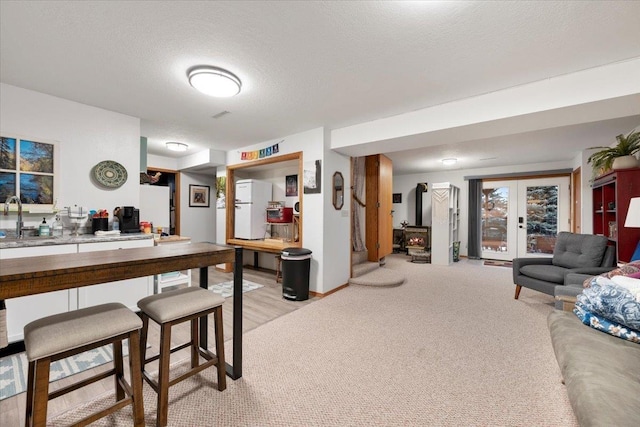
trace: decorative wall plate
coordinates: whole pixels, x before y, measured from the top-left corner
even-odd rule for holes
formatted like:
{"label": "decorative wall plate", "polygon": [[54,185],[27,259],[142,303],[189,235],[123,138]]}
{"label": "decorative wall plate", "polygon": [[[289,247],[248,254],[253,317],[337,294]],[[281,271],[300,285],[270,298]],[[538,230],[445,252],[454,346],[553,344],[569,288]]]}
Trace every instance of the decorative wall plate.
{"label": "decorative wall plate", "polygon": [[127,180],[128,176],[126,169],[120,164],[114,161],[107,160],[99,163],[93,168],[93,175],[97,182],[103,186],[109,188],[118,188],[124,184]]}

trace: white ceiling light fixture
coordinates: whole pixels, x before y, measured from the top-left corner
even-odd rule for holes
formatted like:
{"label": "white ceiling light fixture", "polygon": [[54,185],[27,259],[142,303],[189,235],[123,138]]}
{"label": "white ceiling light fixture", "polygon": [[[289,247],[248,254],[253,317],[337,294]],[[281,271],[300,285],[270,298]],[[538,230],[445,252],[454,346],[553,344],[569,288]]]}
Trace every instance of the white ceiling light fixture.
{"label": "white ceiling light fixture", "polygon": [[231,97],[236,95],[241,91],[242,84],[239,78],[230,72],[220,68],[209,66],[197,66],[190,69],[187,73],[190,85],[202,93],[210,96],[219,97]]}
{"label": "white ceiling light fixture", "polygon": [[442,159],[442,161],[443,165],[447,166],[451,166],[456,164],[457,163],[457,159],[455,158],[444,158],[446,159]]}
{"label": "white ceiling light fixture", "polygon": [[188,149],[188,145],[184,143],[176,142],[166,142],[166,148],[172,151],[176,151],[181,152],[185,151]]}

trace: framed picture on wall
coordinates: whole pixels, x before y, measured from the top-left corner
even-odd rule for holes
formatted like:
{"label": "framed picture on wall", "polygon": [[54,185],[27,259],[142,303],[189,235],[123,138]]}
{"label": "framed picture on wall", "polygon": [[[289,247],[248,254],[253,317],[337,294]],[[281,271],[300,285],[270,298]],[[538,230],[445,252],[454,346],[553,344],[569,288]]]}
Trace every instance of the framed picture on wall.
{"label": "framed picture on wall", "polygon": [[210,197],[210,186],[198,185],[189,185],[189,207],[209,207],[210,203],[209,201]]}
{"label": "framed picture on wall", "polygon": [[402,193],[393,193],[393,203],[402,203]]}
{"label": "framed picture on wall", "polygon": [[296,175],[287,175],[285,179],[286,193],[286,197],[294,197],[298,196],[298,176]]}

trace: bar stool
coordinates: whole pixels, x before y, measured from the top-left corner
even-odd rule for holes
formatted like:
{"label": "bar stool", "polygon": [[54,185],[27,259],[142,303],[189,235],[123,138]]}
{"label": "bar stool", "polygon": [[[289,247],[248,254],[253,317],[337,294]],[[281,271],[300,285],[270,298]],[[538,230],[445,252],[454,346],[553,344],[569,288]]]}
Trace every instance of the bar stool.
{"label": "bar stool", "polygon": [[[131,404],[135,426],[144,426],[144,416],[140,356],[140,329],[143,323],[136,314],[120,303],[109,303],[45,317],[31,322],[24,327],[24,341],[28,362],[28,372],[26,414],[25,426],[46,426],[48,401],[110,376],[115,376],[115,388],[116,402],[109,407],[87,417],[73,426],[85,425]],[[98,374],[49,394],[49,382],[50,364],[55,361],[109,344],[113,344],[113,368],[106,372]],[[129,352],[130,384],[124,378],[122,343],[124,339],[129,339]]]}
{"label": "bar stool", "polygon": [[[142,376],[157,393],[157,418],[156,425],[160,427],[166,426],[168,421],[168,388],[212,365],[217,365],[217,375],[218,391],[226,390],[226,372],[224,354],[224,342],[222,316],[222,305],[225,299],[205,289],[197,287],[188,287],[183,289],[172,290],[143,298],[137,303],[140,310],[143,324],[141,336],[141,346]],[[211,353],[208,349],[200,347],[199,340],[199,318],[214,313],[215,327],[215,340],[216,354]],[[191,370],[171,380],[169,378],[170,354],[187,347],[191,347]],[[158,355],[146,359],[146,345],[148,333],[149,318],[160,325],[160,351]],[[191,340],[184,344],[171,348],[171,327],[190,320],[191,326]],[[159,359],[158,378],[156,382],[145,369],[145,365]],[[208,361],[200,364],[199,355]]]}
{"label": "bar stool", "polygon": [[277,255],[275,256],[276,264],[276,279],[275,277],[276,283],[280,283],[282,281],[282,277],[281,264],[282,260],[281,255]]}

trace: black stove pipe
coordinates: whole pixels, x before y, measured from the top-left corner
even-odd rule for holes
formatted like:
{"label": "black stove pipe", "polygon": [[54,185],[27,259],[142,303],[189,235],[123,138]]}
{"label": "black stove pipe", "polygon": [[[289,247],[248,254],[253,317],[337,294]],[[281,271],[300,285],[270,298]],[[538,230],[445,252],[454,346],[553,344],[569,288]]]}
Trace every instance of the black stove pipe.
{"label": "black stove pipe", "polygon": [[422,199],[423,193],[427,192],[428,188],[427,183],[418,183],[416,187],[415,220],[415,226],[422,226]]}

